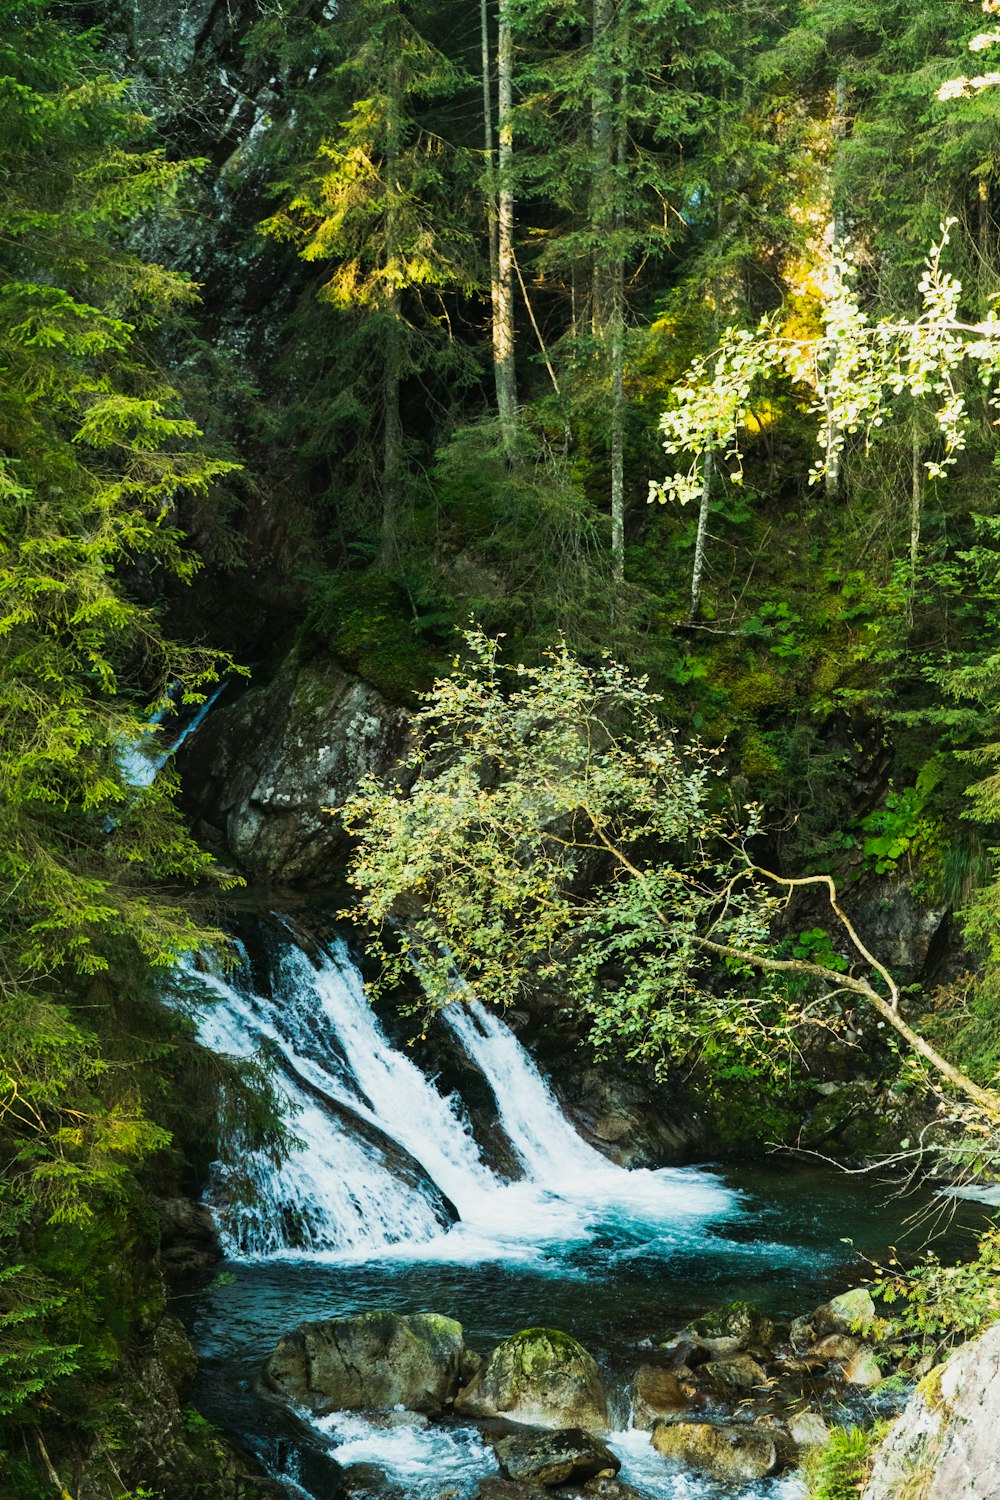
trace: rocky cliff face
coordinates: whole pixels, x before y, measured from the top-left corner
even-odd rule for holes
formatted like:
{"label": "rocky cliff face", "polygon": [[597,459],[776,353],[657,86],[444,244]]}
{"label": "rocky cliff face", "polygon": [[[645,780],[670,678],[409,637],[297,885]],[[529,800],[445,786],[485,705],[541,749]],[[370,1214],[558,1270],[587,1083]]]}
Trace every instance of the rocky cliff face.
{"label": "rocky cliff face", "polygon": [[341,823],[327,810],[341,805],[368,771],[383,775],[397,763],[405,745],[408,721],[406,711],[387,703],[374,688],[345,671],[331,658],[306,659],[295,649],[280,664],[272,678],[255,685],[213,714],[180,759],[188,811],[196,818],[199,832],[255,879],[280,883],[333,884],[339,879],[346,845]]}
{"label": "rocky cliff face", "polygon": [[880,1449],[861,1500],[995,1500],[1000,1493],[1000,1323],[962,1347],[924,1379]]}

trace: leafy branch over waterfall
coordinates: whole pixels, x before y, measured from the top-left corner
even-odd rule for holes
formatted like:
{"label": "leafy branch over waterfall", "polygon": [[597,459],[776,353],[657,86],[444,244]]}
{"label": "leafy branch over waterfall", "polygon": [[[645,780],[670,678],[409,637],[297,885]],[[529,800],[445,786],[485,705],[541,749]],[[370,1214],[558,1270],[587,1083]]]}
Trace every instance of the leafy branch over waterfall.
{"label": "leafy branch over waterfall", "polygon": [[[968,1078],[904,1020],[893,975],[866,946],[843,911],[831,876],[784,877],[761,867],[751,850],[762,824],[758,807],[738,805],[725,785],[722,753],[682,742],[660,722],[656,693],[610,658],[588,667],[561,644],[538,666],[500,664],[496,644],[476,629],[465,634],[470,658],[426,695],[406,769],[417,776],[411,787],[368,779],[343,812],[360,839],[351,878],[359,894],[354,916],[377,927],[384,987],[416,973],[433,1008],[461,1000],[470,985],[483,1000],[513,1004],[528,984],[557,985],[590,1017],[592,1042],[659,1064],[720,1040],[756,1056],[766,1072],[785,1063],[806,1017],[801,980],[829,998],[846,992],[862,1000],[943,1078],[990,1116],[1000,1116],[1000,1098]],[[781,906],[797,887],[825,886],[832,912],[853,953],[849,972],[778,952],[771,932]]]}

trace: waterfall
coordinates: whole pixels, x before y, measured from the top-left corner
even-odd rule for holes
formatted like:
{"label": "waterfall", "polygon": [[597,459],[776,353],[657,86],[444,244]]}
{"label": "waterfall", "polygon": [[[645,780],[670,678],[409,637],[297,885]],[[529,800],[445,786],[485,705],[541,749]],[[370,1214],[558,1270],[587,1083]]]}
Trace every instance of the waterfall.
{"label": "waterfall", "polygon": [[[535,1064],[505,1022],[472,998],[448,1007],[443,1017],[453,1039],[486,1081],[496,1101],[498,1123],[524,1173],[519,1181],[505,1181],[484,1163],[460,1099],[442,1092],[436,1081],[390,1041],[366,997],[361,976],[341,941],[309,957],[287,928],[271,945],[268,984],[255,987],[246,962],[233,978],[201,974],[200,981],[215,997],[201,1012],[200,1037],[213,1051],[248,1056],[264,1044],[279,1062],[281,1087],[294,1112],[290,1125],[300,1142],[278,1170],[264,1156],[249,1157],[238,1173],[217,1169],[211,1195],[231,1257],[246,1259],[367,1259],[386,1256],[453,1261],[544,1259],[547,1246],[587,1240],[607,1224],[693,1245],[707,1221],[728,1216],[736,1198],[709,1174],[692,1169],[624,1170],[605,1159],[574,1131]],[[240,1177],[253,1188],[250,1207],[235,1192]]]}
{"label": "waterfall", "polygon": [[667,1221],[679,1227],[690,1218],[701,1224],[714,1213],[723,1217],[733,1208],[733,1193],[719,1185],[709,1174],[688,1169],[626,1170],[616,1165],[582,1140],[567,1120],[536,1065],[502,1018],[473,998],[451,1003],[444,1013],[448,1025],[487,1079],[495,1098],[502,1124],[530,1180],[540,1186],[555,1186],[562,1200],[580,1199],[652,1222]]}
{"label": "waterfall", "polygon": [[[216,998],[200,1012],[199,1035],[204,1045],[219,1053],[248,1057],[268,1042],[284,1061],[278,1089],[290,1111],[290,1126],[299,1141],[277,1169],[263,1153],[249,1154],[239,1172],[246,1182],[237,1184],[235,1172],[217,1168],[210,1193],[229,1258],[250,1260],[375,1253],[399,1242],[418,1244],[440,1234],[450,1221],[432,1187],[408,1183],[376,1143],[349,1128],[330,1106],[346,1094],[335,1068],[328,1073],[295,1052],[286,1035],[272,1024],[276,1009],[242,982],[201,974],[198,979]],[[248,1184],[252,1192],[234,1193]]]}
{"label": "waterfall", "polygon": [[486,1078],[495,1097],[501,1122],[530,1180],[540,1183],[564,1183],[582,1173],[608,1169],[609,1161],[584,1142],[568,1122],[536,1066],[505,1022],[473,998],[451,1003],[444,1012],[445,1022]]}
{"label": "waterfall", "polygon": [[336,943],[313,964],[301,950],[289,944],[279,959],[278,979],[282,1002],[282,1026],[293,1029],[304,1043],[306,1035],[317,1039],[321,1051],[336,1043],[349,1071],[355,1106],[412,1155],[454,1205],[463,1219],[477,1215],[485,1196],[501,1184],[485,1165],[455,1097],[446,1098],[413,1062],[389,1042],[366,995],[361,975],[351,962],[344,943]]}
{"label": "waterfall", "polygon": [[140,738],[130,743],[120,744],[116,752],[116,759],[123,779],[131,786],[141,789],[151,786],[159,771],[189,737],[194,735],[227,685],[224,681],[217,686],[201,705],[188,717],[182,717],[180,723],[164,728],[167,711],[164,707],[149,717],[146,729]]}

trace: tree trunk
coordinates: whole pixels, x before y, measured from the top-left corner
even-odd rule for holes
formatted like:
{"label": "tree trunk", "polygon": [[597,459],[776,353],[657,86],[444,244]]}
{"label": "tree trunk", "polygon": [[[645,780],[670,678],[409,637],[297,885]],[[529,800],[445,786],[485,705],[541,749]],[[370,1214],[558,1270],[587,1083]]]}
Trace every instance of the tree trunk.
{"label": "tree trunk", "polygon": [[387,329],[382,381],[383,419],[383,457],[380,562],[384,570],[390,567],[396,552],[404,475],[404,439],[400,405],[400,379],[402,328],[398,294],[394,294],[390,306],[390,322]]}
{"label": "tree trunk", "polygon": [[[611,447],[611,492],[612,560],[614,581],[618,584],[624,583],[625,523],[624,484],[624,310],[620,299],[616,296],[610,333],[612,374]],[[621,267],[619,261],[616,280],[621,281]]]}
{"label": "tree trunk", "polygon": [[921,446],[919,434],[915,426],[912,436],[912,458],[909,559],[910,563],[910,581],[911,593],[914,586],[919,552],[923,491],[924,472],[921,457]]}
{"label": "tree trunk", "polygon": [[491,82],[491,62],[487,0],[480,0],[481,51],[484,149],[485,154],[486,212],[488,231],[491,300],[493,323],[497,322],[498,290],[498,260],[496,182]]}
{"label": "tree trunk", "polygon": [[[400,403],[403,334],[402,311],[399,291],[395,289],[390,295],[386,309],[387,319],[382,374],[383,435],[382,502],[381,529],[379,557],[382,568],[387,570],[392,564],[398,543],[398,521],[402,502],[404,443]],[[391,100],[394,112],[388,121],[386,147],[386,265],[391,269],[399,254],[397,213],[399,133],[397,108],[402,84],[394,76]]]}
{"label": "tree trunk", "polygon": [[714,468],[714,454],[709,448],[705,453],[703,461],[702,483],[692,576],[689,620],[696,621],[699,615],[704,572],[711,490]]}
{"label": "tree trunk", "polygon": [[[834,142],[831,166],[831,256],[836,259],[843,252],[846,235],[846,227],[835,178],[839,145],[846,133],[847,84],[843,76],[837,76],[835,90],[835,111],[833,125]],[[841,493],[842,435],[834,411],[834,402],[832,394],[826,396],[826,431],[824,487],[828,501],[835,502]],[[831,358],[831,364],[835,359],[835,353]]]}
{"label": "tree trunk", "polygon": [[593,244],[593,266],[591,328],[595,337],[601,337],[605,331],[611,311],[609,305],[608,242],[614,219],[614,195],[612,183],[612,84],[609,52],[613,19],[613,0],[593,0],[592,31],[592,90],[591,107],[592,163],[590,219]]}
{"label": "tree trunk", "polygon": [[514,318],[514,203],[512,181],[513,149],[513,39],[510,21],[510,0],[500,0],[498,19],[498,144],[497,225],[497,266],[493,307],[493,351],[498,410],[504,445],[509,457],[513,456],[516,447],[517,403]]}
{"label": "tree trunk", "polygon": [[610,493],[612,569],[615,584],[624,583],[625,526],[624,521],[624,264],[620,242],[623,221],[622,190],[625,162],[623,115],[626,101],[616,95],[613,56],[615,15],[614,0],[594,0],[592,24],[592,132],[591,229],[594,247],[591,326],[593,335],[602,342],[605,366],[610,366]]}

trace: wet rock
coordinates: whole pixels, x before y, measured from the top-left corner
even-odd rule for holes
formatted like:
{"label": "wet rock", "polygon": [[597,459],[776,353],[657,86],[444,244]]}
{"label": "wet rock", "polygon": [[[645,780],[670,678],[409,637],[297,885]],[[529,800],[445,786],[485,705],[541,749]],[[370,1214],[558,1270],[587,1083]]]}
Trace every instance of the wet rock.
{"label": "wet rock", "polygon": [[995,1324],[983,1334],[961,1347],[923,1380],[878,1451],[862,1500],[951,1500],[992,1500],[1000,1494],[1000,1445],[996,1439],[1000,1426],[1000,1324]]}
{"label": "wet rock", "polygon": [[849,1384],[861,1387],[872,1387],[878,1385],[884,1377],[878,1361],[873,1350],[866,1346],[861,1346],[858,1350],[844,1366],[843,1371],[844,1380]]}
{"label": "wet rock", "polygon": [[777,1448],[772,1436],[760,1429],[743,1426],[718,1426],[706,1423],[664,1423],[657,1424],[652,1433],[652,1446],[664,1456],[723,1480],[749,1482],[765,1477],[776,1469],[778,1462]]}
{"label": "wet rock", "polygon": [[626,1169],[663,1166],[664,1162],[683,1161],[704,1148],[704,1127],[689,1110],[681,1110],[669,1099],[652,1099],[650,1085],[606,1066],[582,1069],[564,1059],[555,1082],[558,1096],[579,1132],[602,1153]]}
{"label": "wet rock", "polygon": [[583,1486],[582,1493],[587,1496],[599,1497],[599,1500],[646,1500],[641,1492],[632,1486],[617,1479],[602,1477],[588,1482]]}
{"label": "wet rock", "polygon": [[399,760],[409,723],[406,711],[387,703],[376,689],[344,670],[333,658],[306,658],[294,651],[282,662],[271,679],[253,687],[213,713],[178,757],[187,809],[221,834],[231,854],[254,877],[291,882],[328,878],[347,846],[343,828],[325,809],[341,805],[367,772],[385,773]]}
{"label": "wet rock", "polygon": [[371,1410],[401,1405],[412,1411],[439,1414],[450,1403],[457,1389],[463,1350],[462,1326],[452,1320],[435,1314],[402,1315],[382,1310],[353,1317],[302,1324],[281,1340],[264,1367],[262,1379],[264,1388],[320,1415],[337,1410]]}
{"label": "wet rock", "polygon": [[690,1401],[683,1389],[676,1373],[666,1368],[643,1364],[638,1370],[632,1385],[633,1419],[635,1427],[650,1430],[656,1421],[688,1409]]}
{"label": "wet rock", "polygon": [[801,1316],[792,1320],[789,1331],[789,1338],[793,1347],[800,1348],[812,1342],[817,1335],[811,1317]]}
{"label": "wet rock", "polygon": [[455,1409],[464,1415],[483,1417],[503,1416],[531,1425],[550,1428],[605,1428],[608,1424],[607,1393],[595,1360],[577,1341],[561,1331],[537,1328],[524,1330],[499,1345],[478,1375],[456,1396]]}
{"label": "wet rock", "polygon": [[789,1435],[799,1451],[804,1452],[825,1447],[831,1438],[831,1431],[824,1419],[818,1412],[803,1411],[790,1418],[788,1425]]}
{"label": "wet rock", "polygon": [[[693,1324],[693,1330],[708,1347],[716,1346],[723,1340],[732,1341],[732,1353],[753,1346],[765,1348],[771,1345],[775,1336],[774,1321],[749,1301],[735,1301],[719,1308]],[[719,1349],[719,1353],[731,1351]]]}
{"label": "wet rock", "polygon": [[850,1360],[857,1354],[861,1347],[860,1340],[841,1334],[830,1334],[816,1342],[811,1351],[814,1356],[826,1361],[838,1361],[845,1362]]}
{"label": "wet rock", "polygon": [[548,1491],[540,1485],[519,1483],[505,1478],[499,1478],[491,1476],[480,1481],[477,1492],[477,1500],[548,1500]]}
{"label": "wet rock", "polygon": [[547,1488],[573,1481],[583,1481],[602,1475],[613,1478],[620,1471],[620,1462],[606,1445],[581,1429],[572,1429],[514,1434],[495,1440],[494,1449],[503,1473],[510,1479],[535,1483]]}
{"label": "wet rock", "polygon": [[755,1390],[761,1390],[767,1388],[767,1376],[765,1371],[749,1354],[743,1353],[713,1361],[702,1369],[702,1377],[722,1394],[743,1395]]}
{"label": "wet rock", "polygon": [[211,1269],[223,1256],[215,1223],[210,1211],[205,1205],[184,1197],[150,1200],[160,1225],[160,1264],[165,1278],[171,1282],[177,1282]]}
{"label": "wet rock", "polygon": [[878,1316],[870,1292],[863,1288],[855,1288],[841,1294],[815,1310],[810,1320],[818,1337],[832,1333],[851,1334],[872,1324]]}
{"label": "wet rock", "polygon": [[188,1397],[194,1384],[198,1367],[197,1357],[183,1326],[177,1318],[169,1314],[164,1314],[157,1325],[153,1335],[153,1347],[154,1357],[182,1401]]}

